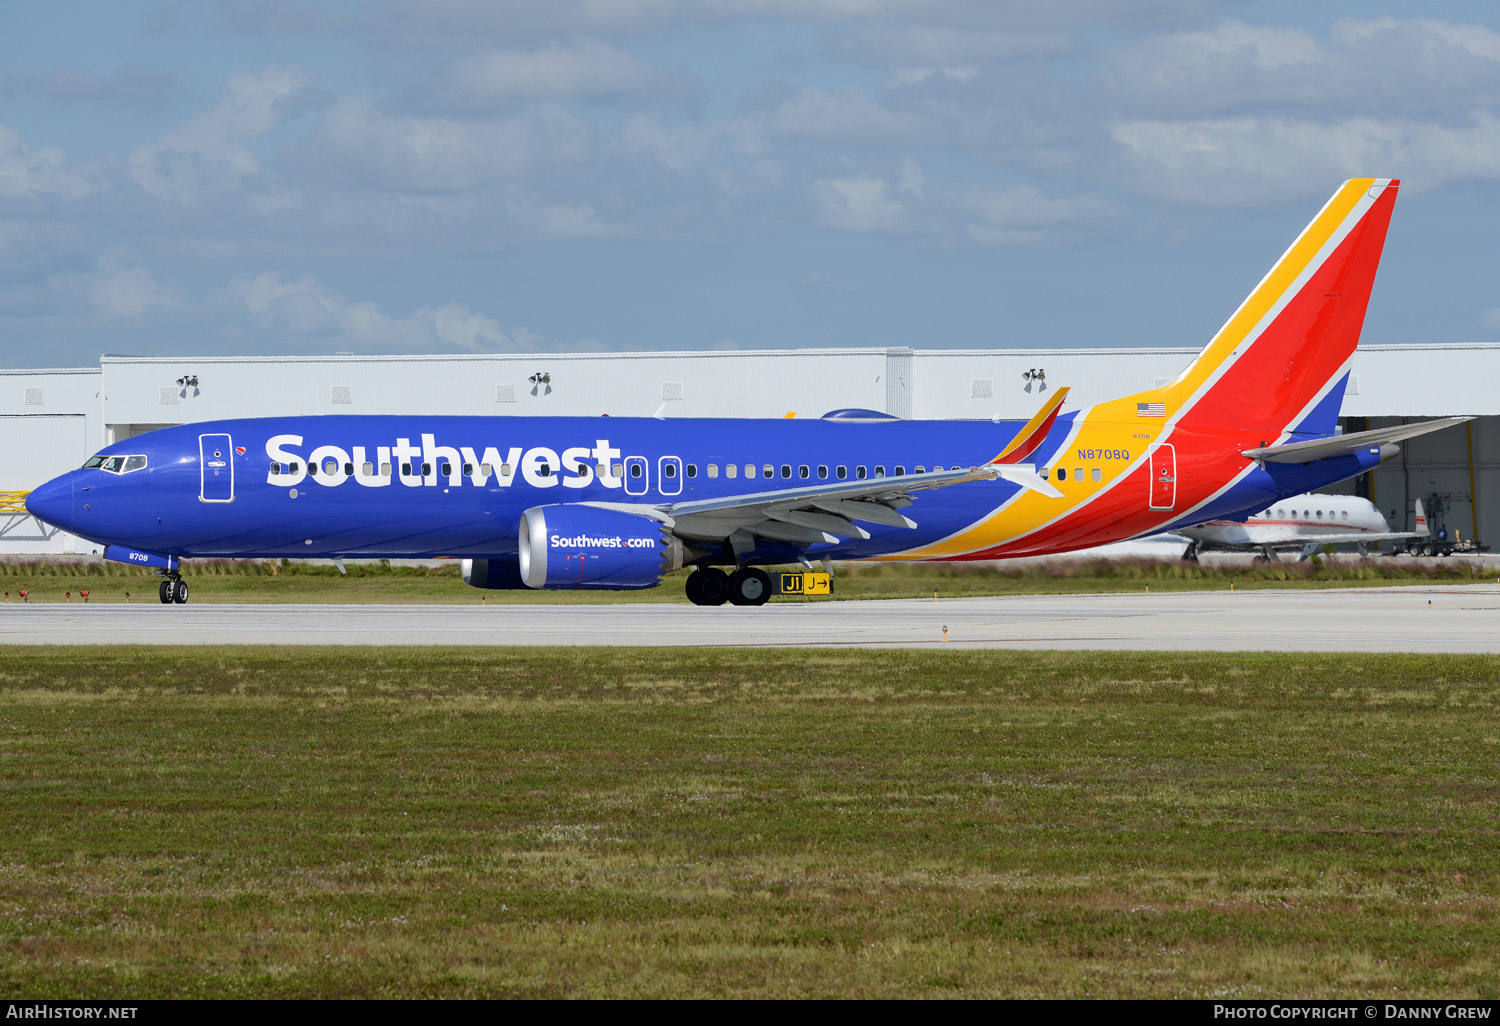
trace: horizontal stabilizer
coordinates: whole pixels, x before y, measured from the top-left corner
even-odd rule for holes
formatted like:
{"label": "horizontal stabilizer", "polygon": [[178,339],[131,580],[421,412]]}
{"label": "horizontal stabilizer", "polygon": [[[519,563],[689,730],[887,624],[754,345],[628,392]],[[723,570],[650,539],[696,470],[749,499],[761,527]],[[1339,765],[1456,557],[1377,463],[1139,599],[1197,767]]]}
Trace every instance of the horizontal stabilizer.
{"label": "horizontal stabilizer", "polygon": [[1252,459],[1276,463],[1305,463],[1357,453],[1466,422],[1473,417],[1462,416],[1395,426],[1307,441],[1296,442],[1242,451],[1243,455]]}
{"label": "horizontal stabilizer", "polygon": [[988,469],[997,476],[1011,483],[1051,498],[1063,498],[1063,493],[1034,471],[1032,466],[997,464],[991,464]]}

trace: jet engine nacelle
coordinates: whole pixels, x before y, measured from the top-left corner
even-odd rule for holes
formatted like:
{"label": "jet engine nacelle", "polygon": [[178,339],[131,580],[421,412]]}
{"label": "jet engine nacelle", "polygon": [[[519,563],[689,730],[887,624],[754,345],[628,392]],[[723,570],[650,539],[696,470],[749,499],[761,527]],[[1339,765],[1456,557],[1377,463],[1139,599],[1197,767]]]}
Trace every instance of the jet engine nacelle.
{"label": "jet engine nacelle", "polygon": [[665,573],[683,566],[683,545],[662,522],[646,515],[585,504],[556,504],[530,508],[521,517],[518,534],[520,576],[526,585],[535,589],[637,589],[657,586]]}
{"label": "jet engine nacelle", "polygon": [[461,561],[462,577],[465,583],[472,587],[489,590],[524,590],[525,586],[520,576],[518,562],[514,557],[510,559],[465,559]]}

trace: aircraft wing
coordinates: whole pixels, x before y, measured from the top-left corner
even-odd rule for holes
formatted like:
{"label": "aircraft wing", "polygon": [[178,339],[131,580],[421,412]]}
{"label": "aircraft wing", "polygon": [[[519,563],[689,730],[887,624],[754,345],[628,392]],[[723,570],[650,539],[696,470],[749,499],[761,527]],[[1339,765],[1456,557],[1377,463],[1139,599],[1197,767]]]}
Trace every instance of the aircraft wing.
{"label": "aircraft wing", "polygon": [[1290,548],[1311,545],[1320,546],[1328,544],[1351,544],[1390,540],[1405,540],[1422,537],[1426,537],[1426,533],[1408,532],[1350,532],[1339,534],[1311,535],[1294,536],[1290,535],[1277,539],[1242,544],[1245,549],[1257,549],[1267,546],[1274,548]]}
{"label": "aircraft wing", "polygon": [[1003,479],[1054,498],[1063,494],[1037,474],[1031,466],[987,464],[979,467],[840,482],[811,482],[797,487],[655,506],[677,536],[690,539],[734,542],[737,533],[747,549],[750,535],[800,545],[837,542],[840,537],[868,538],[870,534],[855,521],[913,529],[917,523],[898,510],[911,504],[915,493],[955,485]]}
{"label": "aircraft wing", "polygon": [[1466,415],[1405,425],[1400,425],[1320,439],[1282,444],[1243,451],[1242,455],[1252,459],[1278,463],[1303,463],[1356,453],[1438,430],[1474,419]]}

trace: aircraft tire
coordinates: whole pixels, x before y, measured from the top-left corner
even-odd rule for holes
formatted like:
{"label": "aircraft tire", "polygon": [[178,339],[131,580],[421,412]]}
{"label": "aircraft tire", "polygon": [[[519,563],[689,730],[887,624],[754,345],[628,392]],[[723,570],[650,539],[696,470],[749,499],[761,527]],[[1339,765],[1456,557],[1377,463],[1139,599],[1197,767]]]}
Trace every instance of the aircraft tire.
{"label": "aircraft tire", "polygon": [[695,570],[686,581],[686,595],[693,604],[703,606],[716,606],[724,604],[729,597],[729,578],[723,571],[712,567]]}
{"label": "aircraft tire", "polygon": [[772,592],[770,576],[758,568],[745,567],[729,577],[729,601],[735,605],[746,606],[757,606],[765,604]]}
{"label": "aircraft tire", "polygon": [[186,604],[189,594],[189,587],[186,582],[179,579],[173,582],[172,596],[172,601],[178,604]]}
{"label": "aircraft tire", "polygon": [[173,602],[174,596],[173,582],[170,580],[162,580],[159,586],[159,596],[161,604],[169,604]]}

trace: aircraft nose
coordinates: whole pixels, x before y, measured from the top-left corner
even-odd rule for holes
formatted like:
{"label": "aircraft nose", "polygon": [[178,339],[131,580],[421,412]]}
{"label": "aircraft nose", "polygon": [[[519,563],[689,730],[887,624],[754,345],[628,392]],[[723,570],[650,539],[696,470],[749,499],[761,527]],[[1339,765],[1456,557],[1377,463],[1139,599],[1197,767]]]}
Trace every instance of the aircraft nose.
{"label": "aircraft nose", "polygon": [[70,473],[49,481],[30,492],[25,501],[26,510],[36,518],[55,527],[71,529],[75,520],[74,505],[74,476]]}

